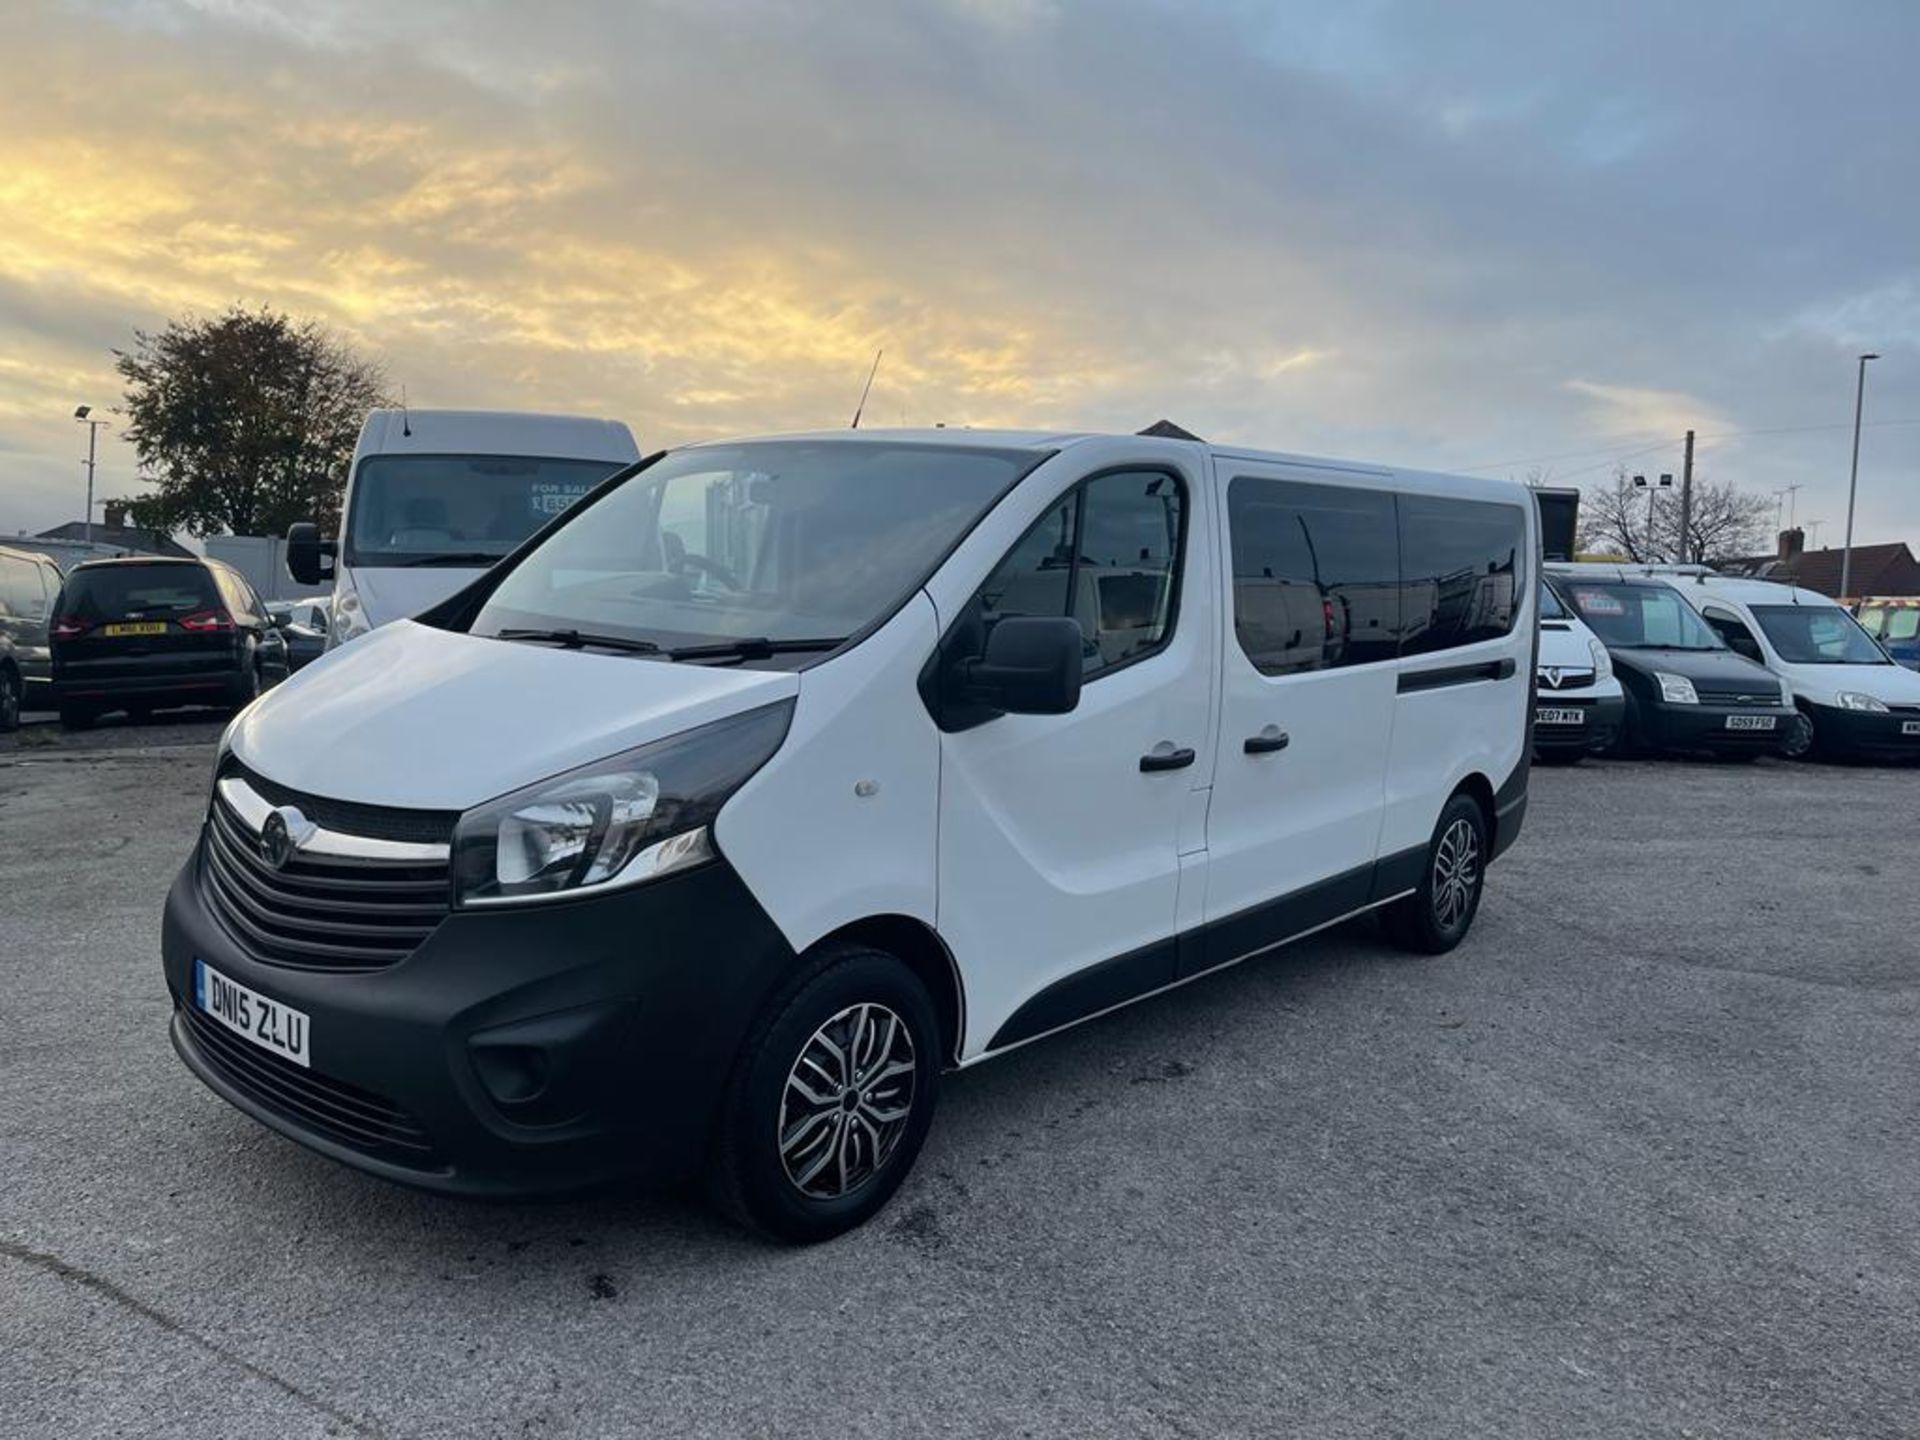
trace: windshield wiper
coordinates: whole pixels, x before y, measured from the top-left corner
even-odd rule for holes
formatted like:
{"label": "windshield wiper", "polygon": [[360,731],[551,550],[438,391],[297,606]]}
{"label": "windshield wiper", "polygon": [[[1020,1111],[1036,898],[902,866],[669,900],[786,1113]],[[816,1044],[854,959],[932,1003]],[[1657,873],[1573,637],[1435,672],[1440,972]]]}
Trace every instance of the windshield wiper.
{"label": "windshield wiper", "polygon": [[398,563],[403,567],[442,566],[490,566],[503,558],[507,552],[445,552],[419,556]]}
{"label": "windshield wiper", "polygon": [[602,648],[641,654],[660,653],[661,646],[643,639],[583,632],[576,629],[524,629],[511,628],[498,631],[491,637],[502,640],[552,643],[567,649]]}
{"label": "windshield wiper", "polygon": [[712,658],[765,659],[779,654],[814,652],[834,649],[844,643],[845,637],[809,638],[775,640],[759,637],[715,643],[675,647],[662,652],[671,660],[696,660]]}

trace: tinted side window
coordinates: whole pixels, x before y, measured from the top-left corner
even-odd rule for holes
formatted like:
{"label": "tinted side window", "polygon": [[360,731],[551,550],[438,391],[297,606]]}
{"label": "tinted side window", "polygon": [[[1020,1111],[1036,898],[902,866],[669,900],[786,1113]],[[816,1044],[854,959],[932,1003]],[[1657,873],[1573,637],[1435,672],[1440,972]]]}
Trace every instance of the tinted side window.
{"label": "tinted side window", "polygon": [[1087,679],[1160,648],[1171,632],[1175,605],[1177,550],[1184,531],[1184,496],[1177,481],[1162,472],[1128,471],[1096,477],[1065,495],[1039,518],[977,592],[982,618],[988,626],[1007,616],[1066,616],[1078,620],[1083,633],[1083,676]]}
{"label": "tinted side window", "polygon": [[27,583],[30,579],[37,591],[38,577],[23,563],[9,556],[0,555],[0,615],[23,618],[31,613],[27,605]]}
{"label": "tinted side window", "polygon": [[1227,489],[1236,636],[1247,658],[1264,674],[1279,675],[1394,658],[1401,624],[1394,497],[1382,492],[1236,476]]}
{"label": "tinted side window", "polygon": [[1405,589],[1405,635],[1402,654],[1420,654],[1505,636],[1512,628],[1526,571],[1524,515],[1518,508],[1494,503],[1402,494],[1398,500],[1398,520]]}

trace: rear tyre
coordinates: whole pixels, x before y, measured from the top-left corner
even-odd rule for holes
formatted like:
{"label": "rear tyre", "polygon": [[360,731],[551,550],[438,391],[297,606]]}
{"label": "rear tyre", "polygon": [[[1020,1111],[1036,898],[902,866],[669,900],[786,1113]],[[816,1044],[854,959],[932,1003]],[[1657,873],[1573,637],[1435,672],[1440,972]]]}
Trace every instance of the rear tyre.
{"label": "rear tyre", "polygon": [[921,982],[895,956],[862,947],[834,947],[823,952],[767,1003],[744,1044],[724,1099],[707,1182],[716,1207],[740,1224],[782,1241],[813,1244],[861,1225],[884,1206],[905,1178],[931,1127],[940,1062],[939,1029],[932,1002]]}
{"label": "rear tyre", "polygon": [[20,726],[23,704],[23,685],[18,672],[10,666],[0,667],[0,732],[12,732]]}
{"label": "rear tyre", "polygon": [[1466,793],[1455,793],[1441,813],[1429,845],[1421,884],[1415,893],[1385,908],[1382,922],[1389,940],[1400,948],[1422,954],[1439,954],[1451,950],[1465,938],[1476,914],[1483,889],[1489,842],[1487,819],[1478,802]]}
{"label": "rear tyre", "polygon": [[79,731],[91,728],[97,718],[97,714],[92,708],[78,705],[63,704],[59,705],[59,717],[62,728],[71,731]]}
{"label": "rear tyre", "polygon": [[1534,761],[1544,766],[1571,766],[1579,764],[1584,757],[1584,752],[1577,749],[1556,748],[1535,750]]}
{"label": "rear tyre", "polygon": [[247,706],[262,693],[262,683],[257,656],[250,651],[243,660],[241,673],[236,681],[233,696],[233,705],[236,710]]}

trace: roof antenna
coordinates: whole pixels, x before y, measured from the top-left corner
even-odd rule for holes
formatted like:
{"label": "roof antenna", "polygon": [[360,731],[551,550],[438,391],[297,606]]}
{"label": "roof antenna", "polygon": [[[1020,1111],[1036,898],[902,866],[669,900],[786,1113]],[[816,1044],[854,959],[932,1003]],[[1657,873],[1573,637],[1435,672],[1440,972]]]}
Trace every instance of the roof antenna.
{"label": "roof antenna", "polygon": [[411,438],[410,417],[408,411],[407,392],[404,382],[402,386],[401,407],[403,422],[403,436]]}
{"label": "roof antenna", "polygon": [[850,429],[857,429],[875,376],[884,351],[883,347],[878,349],[851,422]]}

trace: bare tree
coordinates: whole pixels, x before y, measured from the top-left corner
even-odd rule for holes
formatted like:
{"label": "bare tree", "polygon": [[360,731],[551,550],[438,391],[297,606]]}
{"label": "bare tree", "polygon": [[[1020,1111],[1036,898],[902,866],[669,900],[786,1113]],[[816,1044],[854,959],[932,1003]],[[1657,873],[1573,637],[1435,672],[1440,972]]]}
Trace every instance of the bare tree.
{"label": "bare tree", "polygon": [[1590,488],[1582,495],[1577,543],[1581,552],[1620,556],[1635,563],[1647,563],[1657,555],[1657,525],[1649,527],[1647,491],[1634,487],[1624,464],[1616,468],[1608,484]]}
{"label": "bare tree", "polygon": [[1589,488],[1582,496],[1579,538],[1581,551],[1622,556],[1634,563],[1678,562],[1710,565],[1765,549],[1770,507],[1768,498],[1741,490],[1731,482],[1712,482],[1696,471],[1686,536],[1680,534],[1681,495],[1678,488],[1636,487],[1625,466],[1618,466],[1606,485]]}
{"label": "bare tree", "polygon": [[1773,505],[1768,497],[1740,490],[1731,482],[1709,482],[1695,472],[1687,535],[1680,536],[1678,499],[1662,517],[1660,545],[1686,563],[1712,564],[1765,551]]}

